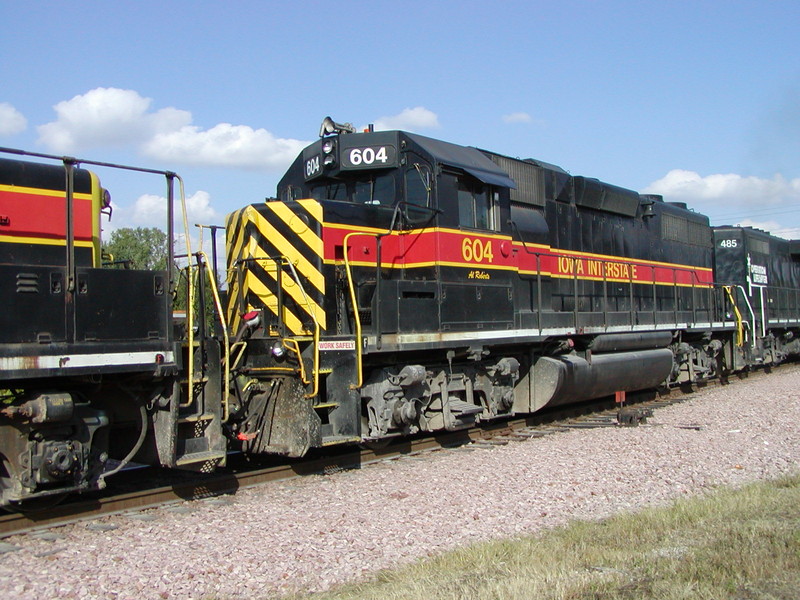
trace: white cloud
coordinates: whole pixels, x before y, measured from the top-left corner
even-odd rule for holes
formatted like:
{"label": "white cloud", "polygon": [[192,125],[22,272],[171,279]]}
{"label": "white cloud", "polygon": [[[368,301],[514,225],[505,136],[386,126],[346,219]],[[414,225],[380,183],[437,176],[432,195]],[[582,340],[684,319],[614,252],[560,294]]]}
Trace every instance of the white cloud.
{"label": "white cloud", "polygon": [[502,120],[506,123],[532,123],[533,121],[532,117],[528,113],[524,112],[517,112],[509,114],[502,116]]}
{"label": "white cloud", "polygon": [[[800,202],[800,178],[788,180],[778,173],[770,179],[734,174],[717,174],[702,176],[693,171],[676,169],[646,187],[641,193],[660,194],[667,201],[685,202],[691,208],[709,216],[713,224],[728,224],[757,227],[783,237],[798,237],[797,218],[797,207]],[[783,223],[774,220],[778,214],[787,217],[778,217]]]}
{"label": "white cloud", "polygon": [[217,166],[249,168],[284,169],[308,142],[298,140],[277,138],[267,130],[223,123],[206,130],[192,124],[191,112],[171,107],[153,111],[152,99],[143,97],[135,91],[112,88],[97,88],[54,106],[57,120],[38,127],[40,142],[55,152],[68,153],[95,147],[128,145],[135,146],[143,155],[165,162],[202,166]]}
{"label": "white cloud", "polygon": [[398,129],[402,130],[415,131],[440,127],[438,120],[438,116],[433,112],[423,107],[419,106],[414,108],[406,108],[397,115],[381,117],[375,121],[374,125],[376,130],[391,130]]}
{"label": "white cloud", "polygon": [[191,113],[173,108],[162,109],[156,112],[149,112],[153,100],[141,97],[136,91],[113,88],[97,88],[82,95],[78,95],[67,101],[60,102],[54,106],[58,120],[38,127],[39,141],[55,152],[70,152],[99,146],[141,144],[160,131],[179,128],[191,122]]}
{"label": "white cloud", "polygon": [[0,103],[0,135],[5,136],[13,135],[21,132],[25,130],[27,126],[27,120],[18,110],[8,103]]}
{"label": "white cloud", "polygon": [[309,142],[290,139],[277,138],[267,130],[221,123],[208,130],[202,130],[195,126],[185,126],[176,131],[162,132],[151,138],[143,147],[145,154],[161,161],[174,161],[186,164],[203,166],[208,165],[253,168],[285,168]]}
{"label": "white cloud", "polygon": [[[133,206],[131,220],[135,226],[164,226],[166,222],[166,211],[167,201],[165,197],[146,194],[138,198]],[[188,222],[190,228],[197,224],[215,224],[221,217],[211,205],[211,199],[208,193],[201,190],[185,198]],[[175,199],[173,209],[176,228],[182,227],[183,214],[181,208],[179,199]]]}
{"label": "white cloud", "polygon": [[788,180],[778,173],[771,179],[733,174],[712,174],[704,177],[693,171],[676,169],[671,171],[661,179],[652,183],[644,189],[642,193],[661,194],[669,201],[683,201],[695,208],[711,206],[719,207],[722,202],[726,208],[732,205],[747,206],[757,209],[773,205],[800,201],[800,178]]}
{"label": "white cloud", "polygon": [[748,219],[744,219],[732,223],[737,226],[750,227],[770,232],[773,235],[787,239],[794,239],[800,237],[800,228],[796,227],[788,227],[773,220],[763,221]]}
{"label": "white cloud", "polygon": [[[166,209],[167,201],[165,197],[152,194],[145,194],[136,199],[132,206],[119,206],[112,202],[113,210],[113,217],[111,222],[104,221],[104,232],[106,239],[113,230],[129,227],[156,227],[166,231],[167,219]],[[185,198],[189,226],[191,230],[198,231],[194,224],[211,225],[221,225],[223,218],[212,206],[210,194],[201,190]],[[183,230],[183,216],[179,199],[175,198],[173,206],[176,233]]]}

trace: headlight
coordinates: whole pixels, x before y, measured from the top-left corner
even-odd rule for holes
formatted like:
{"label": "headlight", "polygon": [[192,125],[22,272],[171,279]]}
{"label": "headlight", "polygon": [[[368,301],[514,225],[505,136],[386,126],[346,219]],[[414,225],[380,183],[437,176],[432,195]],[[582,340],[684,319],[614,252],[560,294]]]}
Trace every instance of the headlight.
{"label": "headlight", "polygon": [[330,140],[325,140],[322,145],[322,150],[324,154],[330,154],[334,151],[335,145],[334,141],[329,139]]}

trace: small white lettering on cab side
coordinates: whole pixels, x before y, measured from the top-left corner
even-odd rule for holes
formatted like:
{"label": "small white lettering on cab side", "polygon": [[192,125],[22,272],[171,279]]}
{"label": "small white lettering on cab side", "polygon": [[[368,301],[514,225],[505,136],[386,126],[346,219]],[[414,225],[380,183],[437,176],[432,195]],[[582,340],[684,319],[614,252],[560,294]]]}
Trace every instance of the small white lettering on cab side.
{"label": "small white lettering on cab side", "polygon": [[351,340],[340,340],[338,341],[320,341],[318,347],[320,351],[355,351],[355,342]]}

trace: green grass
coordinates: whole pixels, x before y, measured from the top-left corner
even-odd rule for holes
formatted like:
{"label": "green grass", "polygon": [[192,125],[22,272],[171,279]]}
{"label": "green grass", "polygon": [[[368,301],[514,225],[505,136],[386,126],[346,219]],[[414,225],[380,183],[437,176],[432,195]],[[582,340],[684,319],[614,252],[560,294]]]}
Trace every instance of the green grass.
{"label": "green grass", "polygon": [[691,599],[782,600],[800,598],[800,475],[775,481],[758,483],[739,490],[722,489],[709,496],[681,500],[666,508],[625,514],[599,522],[578,522],[534,537],[477,544],[434,558],[423,560],[398,570],[380,572],[366,583],[343,586],[324,594],[291,596],[294,600],[311,597],[315,600],[532,599],[587,600]]}

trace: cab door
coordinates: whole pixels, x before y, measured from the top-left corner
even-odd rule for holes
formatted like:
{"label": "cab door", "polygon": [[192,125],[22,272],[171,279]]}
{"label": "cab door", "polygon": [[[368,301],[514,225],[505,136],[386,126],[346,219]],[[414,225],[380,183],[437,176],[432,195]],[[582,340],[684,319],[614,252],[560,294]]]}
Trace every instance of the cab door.
{"label": "cab door", "polygon": [[434,205],[435,194],[433,169],[429,162],[415,153],[409,151],[404,156],[403,186],[400,210],[401,222],[398,226],[399,231],[393,236],[397,246],[398,262],[402,265],[395,283],[397,308],[394,315],[398,332],[417,333],[438,331],[440,327],[438,270],[436,266],[436,246],[435,242],[437,218],[437,211]]}
{"label": "cab door", "polygon": [[438,195],[443,218],[448,224],[439,229],[437,244],[438,266],[440,274],[441,322],[443,330],[509,329],[513,326],[514,316],[510,261],[510,238],[501,234],[500,203],[502,188],[488,184],[467,173],[444,170],[440,176]]}

